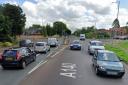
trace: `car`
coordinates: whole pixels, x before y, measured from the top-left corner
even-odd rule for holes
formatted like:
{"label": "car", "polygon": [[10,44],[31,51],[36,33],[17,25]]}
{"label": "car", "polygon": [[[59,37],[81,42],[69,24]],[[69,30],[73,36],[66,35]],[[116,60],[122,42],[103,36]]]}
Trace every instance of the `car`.
{"label": "car", "polygon": [[24,39],[26,40],[22,40],[19,42],[19,46],[22,47],[33,47],[34,43],[30,40],[28,39]]}
{"label": "car", "polygon": [[92,40],[94,41],[90,41],[88,47],[88,53],[93,55],[96,49],[97,50],[104,50],[106,48],[104,47],[102,42],[97,40]]}
{"label": "car", "polygon": [[119,59],[115,53],[111,51],[105,50],[98,50],[97,52],[96,50],[92,59],[94,70],[95,68],[95,73],[98,75],[109,75],[119,77],[117,78],[122,78],[125,73],[125,69],[123,63],[122,64],[121,59]]}
{"label": "car", "polygon": [[1,60],[1,65],[3,68],[4,69],[8,67],[20,67],[24,69],[26,66],[27,65],[32,62],[36,60],[36,56],[35,52],[30,49],[27,47],[17,47],[15,48],[11,48],[4,50],[0,57],[2,58],[0,58]]}
{"label": "car", "polygon": [[48,42],[36,42],[35,47],[34,48],[36,53],[48,53],[46,52],[50,51],[50,46],[46,43]]}
{"label": "car", "polygon": [[55,47],[58,46],[58,42],[57,38],[48,38],[48,42],[47,40],[49,46],[51,47]]}
{"label": "car", "polygon": [[81,45],[79,40],[74,40],[70,45],[70,49],[73,50],[81,50]]}

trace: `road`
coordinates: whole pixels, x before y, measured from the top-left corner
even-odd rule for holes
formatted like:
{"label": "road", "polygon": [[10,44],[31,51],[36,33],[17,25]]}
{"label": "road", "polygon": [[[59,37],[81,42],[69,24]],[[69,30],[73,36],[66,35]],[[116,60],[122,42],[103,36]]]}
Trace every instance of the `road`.
{"label": "road", "polygon": [[48,59],[48,61],[40,66],[40,67],[25,77],[19,84],[20,85],[127,85],[128,83],[128,69],[126,69],[126,73],[122,79],[115,78],[105,77],[96,76],[96,75],[93,68],[92,67],[92,61],[91,63],[92,56],[90,56],[87,52],[87,46],[88,42],[86,41],[84,42],[82,42],[82,50],[80,51],[73,51],[69,50],[69,48],[65,46],[65,49],[61,49],[56,55],[52,56],[52,58]]}
{"label": "road", "polygon": [[[35,67],[39,66],[40,63],[44,63],[49,57],[50,56],[56,53],[56,51],[57,53],[60,48],[61,50],[61,44],[59,47],[55,48],[51,48],[51,51],[46,54],[38,54],[36,58],[36,61],[31,63],[32,64],[30,64],[24,69],[10,68],[5,70],[4,71],[0,65],[0,85],[18,85],[19,82],[32,72],[35,68]],[[62,44],[62,39],[59,39],[60,42],[58,43]],[[45,41],[47,40],[42,40]]]}

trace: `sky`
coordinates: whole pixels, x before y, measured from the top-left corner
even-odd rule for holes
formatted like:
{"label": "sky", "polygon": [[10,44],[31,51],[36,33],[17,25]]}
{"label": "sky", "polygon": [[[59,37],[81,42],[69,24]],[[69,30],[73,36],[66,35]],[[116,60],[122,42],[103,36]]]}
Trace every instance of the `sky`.
{"label": "sky", "polygon": [[[74,31],[78,28],[90,26],[94,25],[99,29],[104,28],[106,29],[111,28],[112,23],[113,21],[117,16],[117,0],[0,0],[0,4],[7,3],[19,5],[23,10],[23,11],[26,15],[27,20],[26,25],[27,28],[33,24],[41,24],[41,25],[51,24],[56,21],[61,21],[67,24],[68,27],[73,31]],[[127,6],[128,0],[120,0],[120,5],[119,18],[120,24],[121,26],[125,26],[127,21],[128,21],[128,4]]]}

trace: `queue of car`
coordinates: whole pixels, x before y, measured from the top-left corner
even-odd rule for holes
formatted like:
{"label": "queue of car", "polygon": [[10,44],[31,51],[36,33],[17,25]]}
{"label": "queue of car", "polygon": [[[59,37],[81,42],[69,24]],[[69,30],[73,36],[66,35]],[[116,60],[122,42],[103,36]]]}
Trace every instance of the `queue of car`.
{"label": "queue of car", "polygon": [[[93,56],[92,58],[92,62],[94,70],[97,76],[98,75],[106,75],[115,76],[119,78],[122,78],[125,73],[125,69],[121,59],[119,59],[119,58],[114,52],[106,50],[105,49],[104,45],[102,41],[94,40],[93,40],[89,42],[88,49],[88,53]],[[69,48],[72,50],[81,50],[81,45],[79,40],[72,40],[74,41],[70,44]]]}
{"label": "queue of car", "polygon": [[[3,53],[0,54],[0,63],[4,70],[5,69],[8,67],[18,67],[23,69],[29,64],[32,62],[34,62],[36,59],[36,54],[39,53],[44,53],[46,54],[49,50],[50,52],[50,47],[52,47],[55,42],[55,46],[58,46],[58,42],[56,38],[49,38],[48,37],[48,41],[46,42],[41,42],[43,41],[37,42],[35,43],[28,39],[23,40],[19,41],[19,47],[15,47],[9,48],[4,50]],[[51,42],[50,45],[47,43]],[[50,39],[50,42],[49,40]]]}
{"label": "queue of car", "polygon": [[111,51],[105,50],[105,48],[102,42],[101,41],[93,40],[89,42],[88,49],[88,53],[92,55],[93,55],[92,60],[93,66],[96,74],[99,75],[108,75],[115,76],[119,78],[122,78],[125,73],[125,69],[121,59],[119,59],[119,58],[115,53]]}

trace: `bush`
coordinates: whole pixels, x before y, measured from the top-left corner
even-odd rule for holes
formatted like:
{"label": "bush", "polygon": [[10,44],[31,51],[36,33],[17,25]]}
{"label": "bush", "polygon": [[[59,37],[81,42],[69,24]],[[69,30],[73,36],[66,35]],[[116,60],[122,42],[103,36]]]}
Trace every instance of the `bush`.
{"label": "bush", "polygon": [[2,46],[5,47],[9,47],[13,45],[11,42],[4,42]]}

